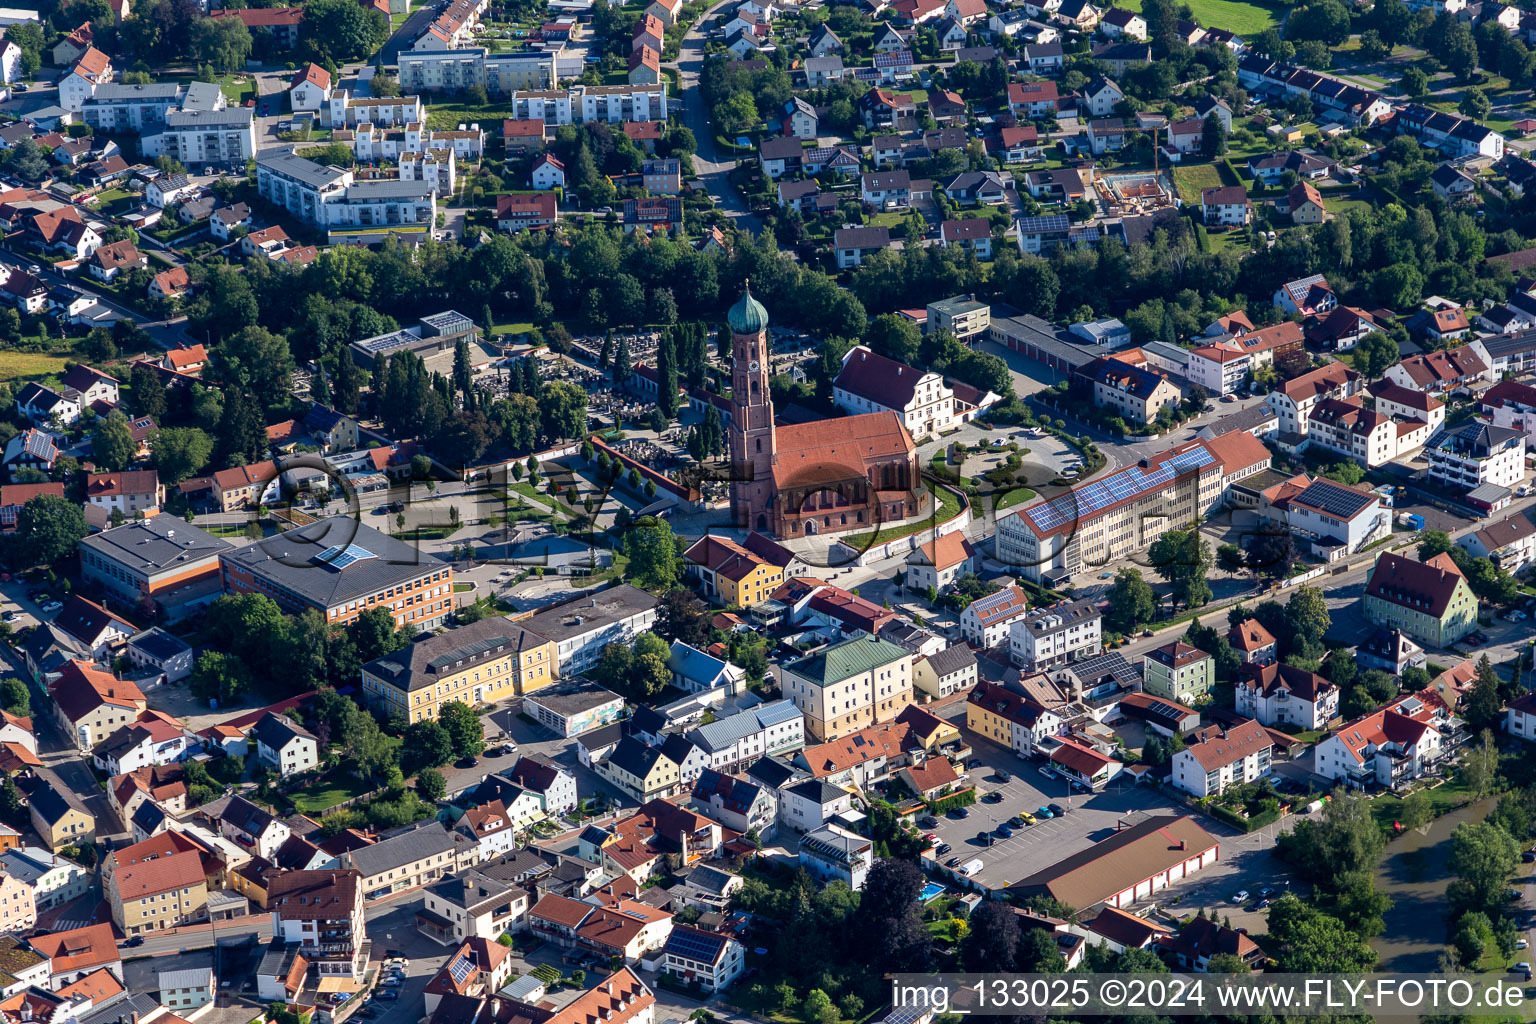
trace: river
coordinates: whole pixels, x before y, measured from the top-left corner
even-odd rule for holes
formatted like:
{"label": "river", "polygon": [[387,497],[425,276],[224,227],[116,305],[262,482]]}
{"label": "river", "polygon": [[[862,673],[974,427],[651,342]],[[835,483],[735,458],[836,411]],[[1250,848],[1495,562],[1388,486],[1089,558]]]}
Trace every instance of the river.
{"label": "river", "polygon": [[1377,874],[1377,888],[1391,897],[1393,904],[1384,916],[1385,930],[1372,944],[1380,958],[1379,971],[1398,973],[1429,973],[1436,970],[1439,957],[1446,944],[1445,917],[1445,889],[1452,877],[1448,869],[1452,831],[1463,822],[1480,822],[1496,805],[1496,798],[1488,798],[1459,808],[1389,843]]}

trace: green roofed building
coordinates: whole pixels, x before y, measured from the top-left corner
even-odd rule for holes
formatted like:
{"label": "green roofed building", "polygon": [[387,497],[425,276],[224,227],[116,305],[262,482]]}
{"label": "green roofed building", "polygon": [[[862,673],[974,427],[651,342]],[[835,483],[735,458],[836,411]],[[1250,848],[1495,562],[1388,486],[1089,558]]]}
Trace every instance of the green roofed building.
{"label": "green roofed building", "polygon": [[835,643],[783,667],[781,680],[784,693],[805,715],[807,731],[819,741],[838,739],[864,728],[894,719],[913,699],[910,651],[877,637],[867,635]]}

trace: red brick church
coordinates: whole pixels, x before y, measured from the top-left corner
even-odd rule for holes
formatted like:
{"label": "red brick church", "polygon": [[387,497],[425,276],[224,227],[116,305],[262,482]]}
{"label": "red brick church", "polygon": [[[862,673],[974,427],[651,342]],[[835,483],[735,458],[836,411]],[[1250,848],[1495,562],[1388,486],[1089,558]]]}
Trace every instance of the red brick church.
{"label": "red brick church", "polygon": [[914,441],[895,413],[884,411],[799,424],[776,424],[769,389],[770,372],[767,311],[747,290],[727,314],[733,337],[733,393],[729,448],[733,477],[730,496],[734,524],[784,539],[824,534],[863,532],[920,514],[920,479]]}

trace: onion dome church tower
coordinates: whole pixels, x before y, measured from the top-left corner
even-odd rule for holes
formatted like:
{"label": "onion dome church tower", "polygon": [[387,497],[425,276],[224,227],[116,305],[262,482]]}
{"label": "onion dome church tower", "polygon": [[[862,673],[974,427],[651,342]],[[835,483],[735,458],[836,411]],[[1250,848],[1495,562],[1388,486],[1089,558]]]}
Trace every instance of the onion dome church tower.
{"label": "onion dome church tower", "polygon": [[732,519],[737,526],[768,533],[772,528],[771,508],[774,496],[773,469],[775,450],[774,410],[769,392],[769,346],[767,338],[768,315],[764,306],[752,296],[748,282],[741,298],[728,311],[727,318],[732,334],[733,377],[732,416],[728,439],[731,470],[730,498]]}

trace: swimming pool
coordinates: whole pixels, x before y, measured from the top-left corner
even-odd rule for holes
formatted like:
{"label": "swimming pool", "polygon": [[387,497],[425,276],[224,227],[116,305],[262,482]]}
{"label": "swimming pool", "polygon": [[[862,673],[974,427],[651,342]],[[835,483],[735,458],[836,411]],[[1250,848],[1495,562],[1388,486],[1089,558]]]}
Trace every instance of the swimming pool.
{"label": "swimming pool", "polygon": [[945,890],[945,885],[930,881],[924,885],[920,895],[920,902],[924,903],[928,902],[942,894]]}

